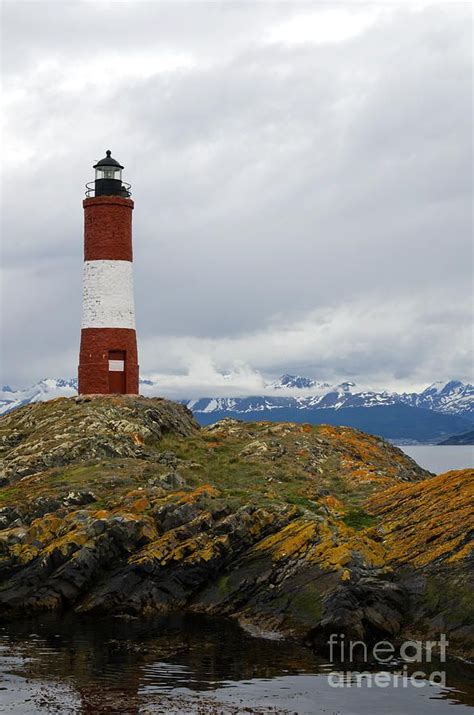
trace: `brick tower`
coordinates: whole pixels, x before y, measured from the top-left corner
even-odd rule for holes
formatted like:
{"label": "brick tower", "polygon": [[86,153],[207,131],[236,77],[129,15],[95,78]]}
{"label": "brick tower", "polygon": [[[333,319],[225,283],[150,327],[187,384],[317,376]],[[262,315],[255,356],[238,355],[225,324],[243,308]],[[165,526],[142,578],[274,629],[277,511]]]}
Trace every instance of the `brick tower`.
{"label": "brick tower", "polygon": [[84,212],[84,262],[83,285],[83,310],[78,377],[78,390],[80,394],[138,394],[138,364],[133,291],[132,214],[134,203],[130,197],[130,185],[122,181],[122,167],[107,150],[106,157],[95,164],[95,180],[87,185],[86,198],[83,202]]}

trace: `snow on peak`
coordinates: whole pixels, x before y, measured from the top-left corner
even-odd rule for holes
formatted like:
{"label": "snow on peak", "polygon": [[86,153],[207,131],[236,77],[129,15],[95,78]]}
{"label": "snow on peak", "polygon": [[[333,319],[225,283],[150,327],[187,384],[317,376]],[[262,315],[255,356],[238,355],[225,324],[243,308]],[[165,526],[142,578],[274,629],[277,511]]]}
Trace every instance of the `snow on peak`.
{"label": "snow on peak", "polygon": [[4,389],[0,391],[0,415],[8,412],[15,408],[29,403],[45,401],[59,397],[70,397],[77,394],[77,380],[73,379],[67,380],[62,379],[44,378],[37,383],[27,388],[20,390]]}
{"label": "snow on peak", "polygon": [[421,394],[424,395],[438,395],[445,394],[460,390],[467,387],[473,387],[469,385],[464,385],[461,381],[455,380],[450,380],[448,381],[438,381],[433,383],[424,390]]}
{"label": "snow on peak", "polygon": [[332,387],[327,383],[321,383],[311,378],[298,375],[284,374],[278,379],[267,385],[269,389],[279,390],[287,388],[306,389],[315,388],[318,392],[322,389],[329,389]]}
{"label": "snow on peak", "polygon": [[[260,391],[253,393],[253,397],[238,397],[232,394],[232,385],[227,395],[203,397],[198,394],[189,396],[194,398],[189,404],[196,412],[233,411],[251,412],[292,407],[299,409],[337,409],[355,407],[377,407],[397,404],[427,409],[445,413],[469,416],[474,414],[474,386],[455,380],[435,382],[420,392],[400,393],[383,391],[357,390],[355,383],[347,381],[334,385],[297,375],[285,374],[275,381],[261,386]],[[69,397],[77,395],[77,380],[46,378],[27,388],[16,391],[6,384],[0,391],[0,415],[25,404],[47,400],[62,396]],[[141,393],[146,396],[165,394],[172,399],[178,396],[172,392],[173,382],[167,385],[166,376],[162,375],[158,379],[154,377],[145,377],[140,380]]]}
{"label": "snow on peak", "polygon": [[315,382],[313,379],[296,375],[284,374],[277,380],[269,385],[275,389],[280,389],[284,387],[291,388],[293,387],[298,388],[309,388],[314,386]]}

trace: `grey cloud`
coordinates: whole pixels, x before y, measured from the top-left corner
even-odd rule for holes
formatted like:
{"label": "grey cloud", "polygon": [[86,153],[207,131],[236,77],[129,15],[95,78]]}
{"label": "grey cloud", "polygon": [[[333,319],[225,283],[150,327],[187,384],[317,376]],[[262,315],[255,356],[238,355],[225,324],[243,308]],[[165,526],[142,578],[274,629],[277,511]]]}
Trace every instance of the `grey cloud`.
{"label": "grey cloud", "polygon": [[[472,166],[468,8],[433,6],[417,13],[397,6],[362,34],[337,44],[269,45],[263,41],[269,27],[308,10],[306,3],[203,5],[132,4],[52,3],[41,3],[6,3],[10,42],[7,87],[28,92],[10,105],[10,136],[33,161],[10,165],[3,181],[3,245],[8,303],[18,307],[4,310],[5,380],[24,383],[45,375],[48,368],[60,376],[74,374],[79,327],[82,236],[81,196],[84,182],[92,178],[90,165],[108,145],[126,165],[125,177],[132,182],[136,204],[134,223],[137,318],[142,344],[142,370],[174,369],[161,351],[188,343],[200,354],[206,345],[224,364],[232,358],[226,342],[235,341],[236,357],[265,372],[301,366],[316,377],[376,374],[381,361],[385,380],[426,380],[470,376],[458,328],[469,316]],[[278,362],[266,334],[327,311],[333,321],[349,305],[364,304],[365,311],[354,310],[353,340],[363,336],[363,350],[340,352],[336,339],[324,352],[315,342],[311,357],[304,350],[304,340]],[[133,53],[188,52],[196,64],[182,69],[120,78],[120,70],[103,85],[86,84],[80,91],[61,86],[79,62],[100,59],[119,48],[125,65]],[[371,306],[386,303],[387,330],[381,340],[371,328]],[[22,364],[29,340],[39,346],[34,366]],[[397,320],[397,299],[402,305],[409,296],[411,304],[402,324]],[[36,72],[35,67],[49,58],[59,58],[61,66]]]}

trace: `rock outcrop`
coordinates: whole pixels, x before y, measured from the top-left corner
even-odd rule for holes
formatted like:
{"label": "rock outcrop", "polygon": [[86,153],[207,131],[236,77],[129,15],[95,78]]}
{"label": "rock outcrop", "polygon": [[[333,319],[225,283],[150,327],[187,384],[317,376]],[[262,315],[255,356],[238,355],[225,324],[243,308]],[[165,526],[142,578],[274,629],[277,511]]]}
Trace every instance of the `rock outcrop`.
{"label": "rock outcrop", "polygon": [[3,417],[0,424],[1,449],[3,453],[3,477],[14,480],[50,467],[62,466],[95,458],[132,457],[150,458],[159,440],[168,432],[185,436],[191,434],[197,427],[191,412],[181,405],[156,398],[151,400],[126,396],[88,397],[59,398],[49,403],[39,403],[26,406]]}
{"label": "rock outcrop", "polygon": [[459,470],[450,472],[413,484],[398,485],[373,496],[367,504],[368,511],[377,517],[386,550],[386,563],[397,575],[398,581],[408,594],[410,606],[404,626],[415,637],[429,638],[432,633],[441,632],[448,633],[452,644],[466,644],[467,650],[474,648],[474,554],[473,547],[474,525],[474,470]]}
{"label": "rock outcrop", "polygon": [[[66,608],[88,613],[138,613],[183,609],[235,617],[250,628],[278,631],[321,647],[331,632],[343,632],[359,638],[398,637],[415,632],[431,636],[442,630],[460,652],[471,652],[474,639],[469,601],[472,585],[471,533],[473,471],[456,472],[434,478],[393,445],[348,428],[285,423],[244,423],[228,419],[201,430],[185,407],[164,400],[133,397],[63,398],[18,409],[0,420],[4,483],[0,491],[0,613]],[[455,598],[459,604],[455,614],[448,603]]]}

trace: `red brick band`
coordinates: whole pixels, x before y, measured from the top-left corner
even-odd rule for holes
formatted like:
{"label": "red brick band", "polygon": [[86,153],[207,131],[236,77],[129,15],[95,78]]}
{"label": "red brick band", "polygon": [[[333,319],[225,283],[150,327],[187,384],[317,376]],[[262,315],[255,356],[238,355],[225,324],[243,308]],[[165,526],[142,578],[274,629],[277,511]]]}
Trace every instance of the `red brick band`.
{"label": "red brick band", "polygon": [[109,368],[109,353],[113,353],[113,359],[117,357],[116,352],[124,353],[124,385],[123,392],[130,394],[138,394],[138,376],[139,372],[136,335],[135,330],[124,328],[84,328],[81,332],[81,341],[79,363],[79,379],[78,390],[80,394],[110,394],[120,390],[114,388],[115,383],[111,379]]}
{"label": "red brick band", "polygon": [[132,211],[135,203],[130,199],[117,196],[101,196],[97,197],[87,198],[83,201],[84,211],[84,257],[86,261],[108,259],[133,261],[132,240]]}

